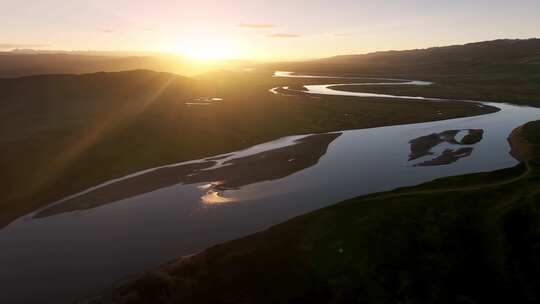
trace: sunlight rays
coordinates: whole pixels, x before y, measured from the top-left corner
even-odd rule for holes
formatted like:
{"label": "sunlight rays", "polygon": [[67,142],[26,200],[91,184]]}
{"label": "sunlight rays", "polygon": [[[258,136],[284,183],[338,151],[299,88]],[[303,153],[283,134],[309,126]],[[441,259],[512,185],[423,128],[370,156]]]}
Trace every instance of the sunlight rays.
{"label": "sunlight rays", "polygon": [[130,108],[124,108],[114,113],[106,113],[81,133],[73,135],[71,139],[64,145],[64,153],[58,155],[49,162],[43,169],[47,173],[47,178],[40,178],[33,186],[29,186],[25,195],[29,196],[39,191],[47,185],[55,182],[59,176],[66,173],[72,164],[82,159],[85,153],[106,137],[108,133],[112,131],[121,125],[125,126],[130,124],[136,117],[146,111],[150,106],[156,102],[175,80],[176,76],[170,75],[153,91],[146,96],[142,101],[136,104],[130,105]]}

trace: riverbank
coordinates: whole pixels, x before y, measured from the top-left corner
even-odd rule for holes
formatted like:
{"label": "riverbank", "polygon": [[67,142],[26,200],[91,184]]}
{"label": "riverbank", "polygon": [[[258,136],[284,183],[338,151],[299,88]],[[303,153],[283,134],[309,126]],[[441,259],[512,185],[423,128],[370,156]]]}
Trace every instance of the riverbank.
{"label": "riverbank", "polygon": [[410,77],[418,76],[414,79],[420,79],[434,82],[433,85],[424,87],[406,86],[391,86],[383,87],[362,85],[358,86],[351,85],[343,86],[338,85],[331,88],[339,91],[343,90],[348,91],[370,93],[378,93],[409,96],[421,96],[431,98],[437,98],[443,96],[446,98],[458,100],[478,100],[498,102],[505,102],[518,105],[539,106],[538,96],[540,95],[540,87],[537,74],[529,75],[522,75],[517,71],[513,73],[482,73],[462,75],[432,75],[428,74],[420,75],[406,75]]}
{"label": "riverbank", "polygon": [[[539,190],[537,180],[540,173],[540,121],[524,125],[521,132],[513,133],[510,141],[515,142],[518,135],[528,143],[533,155],[527,162],[530,172],[517,179],[511,178],[521,175],[523,165],[494,172],[447,178],[402,190],[394,191],[395,195],[377,194],[357,198],[301,216],[257,234],[210,248],[199,254],[172,262],[115,288],[110,294],[91,303],[164,303],[175,302],[204,303],[332,303],[358,301],[366,303],[425,302],[440,303],[509,301],[523,303],[538,299],[540,267],[538,260],[540,240],[540,212],[538,208]],[[456,190],[458,185],[466,186],[474,183],[479,186],[475,189]],[[441,192],[441,184],[453,189]],[[494,186],[495,180],[508,181]],[[439,191],[424,191],[435,188]]]}

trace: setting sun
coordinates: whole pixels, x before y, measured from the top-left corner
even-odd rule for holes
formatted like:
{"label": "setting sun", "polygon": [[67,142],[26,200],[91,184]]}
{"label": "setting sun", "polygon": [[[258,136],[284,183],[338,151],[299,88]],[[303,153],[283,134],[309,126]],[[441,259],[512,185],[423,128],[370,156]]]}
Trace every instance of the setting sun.
{"label": "setting sun", "polygon": [[213,37],[208,37],[207,40],[203,39],[198,39],[183,41],[172,48],[174,52],[188,57],[192,59],[201,60],[212,60],[227,59],[239,57],[239,49],[229,40]]}

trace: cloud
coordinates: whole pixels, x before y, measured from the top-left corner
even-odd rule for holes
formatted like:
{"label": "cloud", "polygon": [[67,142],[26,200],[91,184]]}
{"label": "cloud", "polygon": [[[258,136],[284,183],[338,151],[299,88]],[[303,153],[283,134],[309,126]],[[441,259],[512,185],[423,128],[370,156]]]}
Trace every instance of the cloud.
{"label": "cloud", "polygon": [[350,36],[350,34],[348,33],[336,33],[332,35],[336,37],[341,37]]}
{"label": "cloud", "polygon": [[40,44],[25,44],[7,43],[0,43],[0,49],[12,49],[31,48],[36,48],[47,47],[50,45]]}
{"label": "cloud", "polygon": [[97,30],[101,31],[99,32],[106,33],[114,33],[114,30],[106,28],[101,28]]}
{"label": "cloud", "polygon": [[274,38],[298,38],[302,36],[297,34],[278,33],[273,33],[275,34],[271,34],[267,35],[267,37]]}
{"label": "cloud", "polygon": [[273,28],[277,26],[275,24],[259,23],[241,23],[243,24],[239,24],[238,27],[243,28],[261,29],[268,28]]}

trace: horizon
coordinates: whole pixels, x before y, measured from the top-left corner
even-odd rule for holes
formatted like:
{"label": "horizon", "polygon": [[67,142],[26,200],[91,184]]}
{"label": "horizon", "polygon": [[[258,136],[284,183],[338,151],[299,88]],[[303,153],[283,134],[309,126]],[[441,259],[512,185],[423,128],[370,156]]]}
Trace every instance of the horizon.
{"label": "horizon", "polygon": [[266,62],[286,62],[309,61],[344,56],[357,56],[368,55],[377,53],[410,51],[434,49],[439,48],[459,46],[465,46],[473,44],[487,43],[501,41],[520,41],[539,40],[540,37],[530,37],[526,38],[502,38],[487,40],[466,42],[459,44],[435,45],[423,47],[400,49],[383,49],[360,53],[351,53],[335,54],[324,57],[316,57],[286,58],[282,59],[278,58],[268,59],[262,59],[240,58],[233,57],[229,58],[196,58],[188,56],[184,54],[171,52],[148,51],[130,50],[108,50],[88,49],[89,50],[78,49],[71,50],[61,49],[18,48],[6,49],[2,50],[1,46],[5,44],[0,44],[0,54],[16,54],[24,55],[41,54],[58,55],[62,54],[71,55],[100,56],[127,57],[166,56],[170,56],[201,63],[208,62],[245,61],[257,62],[261,63]]}
{"label": "horizon", "polygon": [[[519,1],[509,10],[504,1],[477,1],[473,3],[458,1],[445,3],[422,0],[385,3],[343,0],[332,3],[325,1],[312,2],[302,1],[292,4],[280,1],[237,1],[235,6],[205,0],[196,2],[163,0],[152,3],[129,3],[124,0],[110,2],[74,3],[62,0],[47,0],[43,1],[32,1],[28,4],[8,3],[6,10],[13,13],[3,17],[5,25],[1,30],[0,52],[13,49],[60,50],[80,52],[87,50],[94,52],[131,52],[176,54],[196,60],[239,59],[261,61],[285,61],[322,58],[340,55],[369,53],[377,51],[419,49],[438,46],[465,44],[474,41],[485,41],[501,39],[526,39],[540,36],[540,19],[536,18],[534,11],[538,9],[538,2],[529,0]],[[286,6],[287,10],[279,9]]]}

